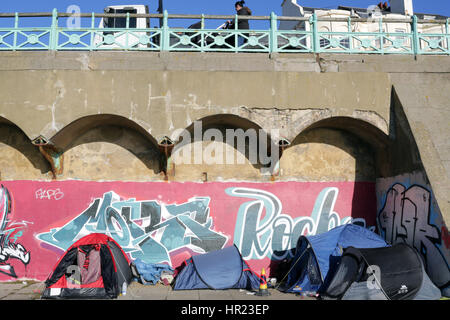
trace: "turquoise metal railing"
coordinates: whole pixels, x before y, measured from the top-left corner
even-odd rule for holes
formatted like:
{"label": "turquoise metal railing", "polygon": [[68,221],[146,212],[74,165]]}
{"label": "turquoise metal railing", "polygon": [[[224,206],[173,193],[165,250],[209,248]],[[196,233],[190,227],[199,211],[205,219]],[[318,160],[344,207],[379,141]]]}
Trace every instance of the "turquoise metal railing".
{"label": "turquoise metal railing", "polygon": [[[0,28],[0,51],[39,50],[85,50],[89,51],[100,50],[151,51],[192,51],[205,52],[212,51],[235,52],[260,52],[271,53],[275,52],[310,53],[388,54],[407,54],[414,55],[431,54],[450,55],[449,21],[419,20],[415,15],[410,19],[394,20],[380,19],[375,22],[359,18],[332,18],[318,19],[316,13],[309,18],[301,17],[278,17],[273,13],[269,16],[252,16],[248,17],[228,16],[186,15],[169,15],[166,10],[163,14],[79,14],[78,18],[90,19],[90,26],[75,28],[63,26],[59,19],[73,16],[67,13],[58,13],[55,8],[52,13],[0,13],[0,18],[14,19],[14,26]],[[260,30],[216,29],[205,28],[205,19],[219,20],[240,19],[257,20],[269,22],[269,28]],[[25,27],[20,25],[20,18],[51,17],[51,25],[44,27]],[[126,20],[125,28],[101,28],[95,25],[98,18],[121,18]],[[195,29],[171,27],[169,23],[170,19],[200,19],[200,28]],[[130,27],[130,19],[149,19],[151,18],[162,19],[162,27]],[[355,31],[355,23],[379,23],[377,32],[365,32]],[[287,20],[296,21],[301,26],[300,30],[278,30],[278,22]],[[407,27],[401,32],[385,32],[384,27],[390,23]],[[332,23],[340,23],[346,30],[330,31],[323,28]],[[437,26],[442,32],[424,33],[424,28],[431,25]]]}

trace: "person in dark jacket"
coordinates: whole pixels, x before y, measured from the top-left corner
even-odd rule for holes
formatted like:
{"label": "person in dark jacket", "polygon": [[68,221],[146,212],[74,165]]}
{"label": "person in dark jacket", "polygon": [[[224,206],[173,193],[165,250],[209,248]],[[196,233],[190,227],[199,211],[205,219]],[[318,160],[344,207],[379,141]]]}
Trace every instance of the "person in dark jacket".
{"label": "person in dark jacket", "polygon": [[[241,0],[243,1],[237,1],[235,4],[235,8],[238,16],[248,16],[252,15],[252,13],[250,9],[246,6],[245,5],[245,1]],[[250,29],[249,22],[249,20],[245,19],[239,19],[238,17],[238,23],[237,28],[239,29],[246,30]],[[235,29],[235,22],[233,21],[227,21],[227,29]],[[244,37],[239,36],[239,46],[246,42],[247,39],[243,38]],[[244,35],[248,36],[248,33]]]}

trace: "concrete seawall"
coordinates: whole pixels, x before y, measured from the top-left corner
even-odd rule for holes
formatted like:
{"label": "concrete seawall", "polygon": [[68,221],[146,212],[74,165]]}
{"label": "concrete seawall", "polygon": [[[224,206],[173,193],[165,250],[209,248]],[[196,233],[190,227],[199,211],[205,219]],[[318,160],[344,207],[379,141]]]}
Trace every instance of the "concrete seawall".
{"label": "concrete seawall", "polygon": [[[113,191],[110,206],[120,206],[120,199],[138,198],[138,204],[163,198],[165,205],[184,203],[191,207],[193,197],[207,197],[208,214],[193,219],[226,243],[239,242],[259,267],[273,261],[273,253],[294,244],[301,231],[312,231],[326,211],[315,210],[314,204],[330,202],[327,226],[352,221],[364,221],[365,226],[371,226],[392,242],[405,241],[418,248],[428,248],[423,254],[434,282],[443,288],[450,282],[448,225],[450,220],[450,60],[448,56],[345,55],[275,54],[112,52],[4,52],[0,54],[0,129],[2,133],[0,167],[4,199],[14,200],[11,213],[16,219],[33,219],[25,194],[37,200],[65,201],[60,195],[78,188],[86,188],[80,195],[69,197],[54,220],[46,217],[37,231],[28,225],[23,234],[50,234],[47,240],[30,235],[28,247],[58,244],[50,230],[64,230],[63,226],[92,206],[92,198],[107,204],[107,191]],[[203,125],[201,139],[188,144],[215,156],[222,153],[238,157],[241,152],[228,143],[204,138],[209,129],[224,136],[228,129],[261,130],[269,134],[270,143],[277,146],[282,139],[291,142],[283,151],[275,171],[260,163],[251,163],[247,144],[243,162],[238,164],[202,163],[179,163],[177,156],[166,159],[159,143],[164,136],[178,140],[177,130],[195,131],[194,122],[200,120]],[[257,239],[236,239],[239,233],[249,229],[250,203],[240,205],[230,200],[236,189],[249,195],[254,204],[283,203],[283,209],[273,211],[274,223],[266,230],[259,225],[262,238],[271,237],[270,251]],[[182,248],[159,239],[164,252]],[[39,202],[39,211],[53,210],[52,205]],[[166,180],[173,183],[170,189],[158,186]],[[185,257],[169,255],[171,262],[180,261]],[[227,211],[236,215],[229,221],[223,218]],[[216,248],[218,242],[213,242],[201,250]],[[125,213],[122,228],[130,222]],[[416,223],[413,227],[407,217],[412,217]],[[184,244],[187,240],[183,234],[179,240]],[[180,212],[168,210],[176,217]],[[191,150],[186,148],[189,159]]]}

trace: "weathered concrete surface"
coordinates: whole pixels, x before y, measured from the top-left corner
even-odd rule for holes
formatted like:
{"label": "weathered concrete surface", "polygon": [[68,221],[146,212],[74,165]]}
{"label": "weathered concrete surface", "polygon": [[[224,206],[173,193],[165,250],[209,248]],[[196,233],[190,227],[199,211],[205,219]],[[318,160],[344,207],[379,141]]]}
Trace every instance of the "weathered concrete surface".
{"label": "weathered concrete surface", "polygon": [[71,144],[64,150],[63,170],[62,174],[58,176],[58,179],[102,180],[108,180],[151,181],[160,179],[159,157],[159,151],[144,137],[135,131],[127,130],[122,127],[116,126],[101,126],[85,131],[80,137],[72,139]]}
{"label": "weathered concrete surface", "polygon": [[393,86],[406,117],[419,153],[419,158],[422,162],[440,208],[440,209],[448,225],[450,219],[450,104],[450,56],[391,56],[387,57],[371,56],[335,56],[325,55],[321,64],[330,64],[336,66],[338,72],[359,72],[364,71],[385,72],[389,74]]}
{"label": "weathered concrete surface", "polygon": [[[76,119],[87,115],[110,112],[132,119],[155,136],[166,134],[169,128],[185,128],[189,122],[211,114],[230,112],[246,116],[246,109],[277,109],[281,111],[304,110],[301,116],[318,109],[330,116],[346,115],[351,116],[355,110],[370,111],[367,118],[381,119],[381,123],[375,124],[385,132],[387,128],[386,120],[390,116],[386,106],[390,92],[390,85],[386,75],[378,74],[351,73],[343,75],[317,73],[318,65],[314,56],[308,55],[294,61],[274,60],[263,54],[213,54],[110,53],[106,52],[91,53],[61,52],[56,53],[40,52],[21,53],[5,52],[0,55],[0,67],[6,81],[4,106],[20,105],[31,115],[37,113],[45,124],[38,124],[21,126],[20,116],[10,116],[13,122],[25,131],[31,139],[44,132],[48,138],[63,126],[68,124],[68,118]],[[171,114],[161,124],[161,112]],[[180,115],[184,121],[176,121]],[[9,115],[2,112],[7,120]],[[22,95],[17,97],[18,89]]]}
{"label": "weathered concrete surface", "polygon": [[449,223],[450,215],[450,99],[450,73],[444,73],[440,74],[413,74],[406,76],[403,74],[392,74],[391,77],[395,86],[395,90],[402,105],[412,131],[424,168],[433,188],[436,197],[441,211],[446,218],[447,224]]}
{"label": "weathered concrete surface", "polygon": [[356,137],[343,131],[332,129],[318,128],[302,133],[292,142],[293,146],[287,149],[281,158],[281,169],[280,180],[288,180],[294,177],[298,180],[305,181],[329,181],[330,178],[336,181],[375,181],[376,174],[375,170],[374,155],[372,149],[365,143]]}
{"label": "weathered concrete surface", "polygon": [[[171,53],[105,52],[82,53],[75,52],[5,52],[0,54],[0,93],[3,99],[0,105],[0,114],[4,122],[16,124],[30,140],[42,135],[65,148],[83,133],[99,123],[132,127],[153,143],[163,136],[172,134],[175,130],[189,127],[194,120],[217,115],[218,122],[223,114],[232,114],[248,121],[248,126],[255,126],[267,130],[280,129],[280,136],[292,141],[305,130],[326,119],[344,117],[360,120],[368,126],[355,126],[352,132],[372,145],[378,145],[375,158],[383,154],[383,143],[378,140],[391,134],[391,92],[395,91],[406,116],[424,168],[446,221],[450,221],[449,106],[449,85],[450,57],[414,56],[272,54]],[[340,124],[337,129],[352,129],[347,124]],[[117,115],[105,122],[104,114]],[[373,127],[380,131],[365,136]],[[148,160],[146,168],[153,170],[152,161]],[[332,123],[326,123],[327,127],[334,127]]]}
{"label": "weathered concrete surface", "polygon": [[[91,71],[67,70],[38,70],[34,71],[1,71],[0,92],[3,98],[0,116],[16,124],[32,139],[40,135],[50,138],[77,119],[100,114],[114,114],[135,122],[155,138],[171,134],[174,130],[186,128],[194,121],[208,116],[222,114],[233,114],[245,117],[254,109],[275,109],[284,111],[303,110],[302,115],[306,112],[308,121],[302,123],[306,127],[322,117],[344,116],[357,118],[367,121],[386,133],[389,116],[390,83],[387,75],[380,73],[312,73],[284,72],[164,71],[121,71],[113,70]],[[247,118],[267,130],[280,127],[278,117],[264,119],[264,123],[257,123],[257,112],[254,119]],[[294,123],[287,123],[284,135],[293,138],[299,133],[300,128]]]}

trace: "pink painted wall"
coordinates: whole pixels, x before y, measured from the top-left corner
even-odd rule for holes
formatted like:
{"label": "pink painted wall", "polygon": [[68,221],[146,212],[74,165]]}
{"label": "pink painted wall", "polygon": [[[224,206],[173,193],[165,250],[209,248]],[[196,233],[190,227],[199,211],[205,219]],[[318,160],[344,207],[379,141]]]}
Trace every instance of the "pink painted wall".
{"label": "pink painted wall", "polygon": [[107,182],[64,181],[58,182],[16,181],[3,181],[0,196],[0,211],[2,232],[0,262],[0,281],[22,278],[45,280],[66,248],[83,235],[93,232],[107,233],[117,241],[132,259],[138,258],[150,263],[169,263],[175,268],[192,255],[222,248],[235,243],[252,268],[259,272],[262,267],[270,268],[271,262],[283,259],[289,254],[288,249],[294,248],[300,234],[317,234],[342,224],[352,222],[374,228],[376,224],[376,196],[374,183],[335,182],[331,183],[303,182],[249,183],[227,183]]}

